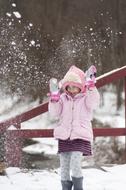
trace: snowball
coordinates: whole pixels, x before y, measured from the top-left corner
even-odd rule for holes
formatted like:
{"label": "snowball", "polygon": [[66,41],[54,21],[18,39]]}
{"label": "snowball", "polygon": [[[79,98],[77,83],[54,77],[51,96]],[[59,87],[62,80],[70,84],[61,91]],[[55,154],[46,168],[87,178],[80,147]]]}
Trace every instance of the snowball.
{"label": "snowball", "polygon": [[13,13],[17,18],[21,18],[21,14],[19,12],[15,11]]}

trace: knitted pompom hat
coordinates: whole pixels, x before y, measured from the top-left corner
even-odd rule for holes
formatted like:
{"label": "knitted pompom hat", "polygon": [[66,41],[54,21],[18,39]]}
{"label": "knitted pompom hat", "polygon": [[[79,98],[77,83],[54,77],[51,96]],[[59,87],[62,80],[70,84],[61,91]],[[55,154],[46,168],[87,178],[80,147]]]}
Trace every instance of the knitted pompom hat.
{"label": "knitted pompom hat", "polygon": [[61,85],[64,91],[65,90],[66,92],[66,87],[70,85],[75,86],[79,88],[80,88],[81,92],[85,92],[85,73],[80,69],[73,65],[73,66],[70,67],[70,68],[64,77],[61,82],[62,85]]}

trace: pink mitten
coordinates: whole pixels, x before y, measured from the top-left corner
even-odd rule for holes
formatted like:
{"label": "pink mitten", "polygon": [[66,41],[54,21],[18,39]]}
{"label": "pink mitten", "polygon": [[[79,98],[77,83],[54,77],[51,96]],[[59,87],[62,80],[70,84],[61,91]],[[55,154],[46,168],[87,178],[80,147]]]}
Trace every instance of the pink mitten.
{"label": "pink mitten", "polygon": [[95,66],[94,65],[90,66],[90,67],[86,72],[86,87],[88,88],[95,87],[96,79],[96,73],[97,71]]}
{"label": "pink mitten", "polygon": [[50,91],[49,95],[51,99],[51,101],[56,101],[57,102],[59,100],[60,96],[59,87],[58,86],[58,82],[56,78],[51,78],[49,82],[49,87]]}

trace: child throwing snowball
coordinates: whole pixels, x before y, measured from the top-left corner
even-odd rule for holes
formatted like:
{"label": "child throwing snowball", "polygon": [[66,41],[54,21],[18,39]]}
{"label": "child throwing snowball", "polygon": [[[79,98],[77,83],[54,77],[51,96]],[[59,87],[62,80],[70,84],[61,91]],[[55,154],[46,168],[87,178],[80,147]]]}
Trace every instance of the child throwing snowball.
{"label": "child throwing snowball", "polygon": [[92,154],[92,146],[91,148],[93,137],[93,132],[91,124],[92,117],[93,111],[98,106],[99,102],[99,94],[95,86],[95,82],[96,68],[93,66],[90,67],[86,74],[80,69],[75,66],[71,66],[70,68],[62,80],[60,84],[63,92],[61,95],[58,86],[57,79],[50,79],[50,90],[49,109],[49,113],[54,117],[59,118],[59,122],[54,130],[54,136],[58,141],[58,151],[60,158],[61,178],[62,190],[72,190],[72,186],[74,190],[83,190],[83,176],[81,166],[82,155],[87,156]]}

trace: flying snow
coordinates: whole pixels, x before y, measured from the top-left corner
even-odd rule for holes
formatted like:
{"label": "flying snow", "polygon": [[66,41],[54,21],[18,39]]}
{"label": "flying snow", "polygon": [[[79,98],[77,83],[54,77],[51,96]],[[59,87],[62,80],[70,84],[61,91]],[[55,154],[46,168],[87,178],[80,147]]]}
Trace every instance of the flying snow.
{"label": "flying snow", "polygon": [[7,13],[5,14],[9,17],[11,17],[11,13]]}
{"label": "flying snow", "polygon": [[19,12],[15,11],[12,13],[14,14],[16,18],[21,18],[21,14]]}
{"label": "flying snow", "polygon": [[16,4],[14,3],[11,4],[13,5],[11,6],[16,7]]}

